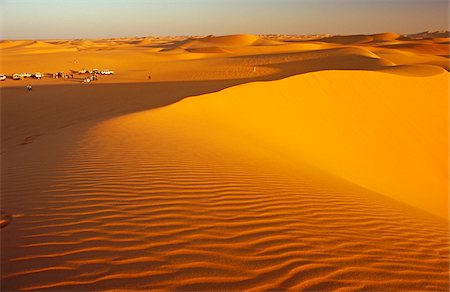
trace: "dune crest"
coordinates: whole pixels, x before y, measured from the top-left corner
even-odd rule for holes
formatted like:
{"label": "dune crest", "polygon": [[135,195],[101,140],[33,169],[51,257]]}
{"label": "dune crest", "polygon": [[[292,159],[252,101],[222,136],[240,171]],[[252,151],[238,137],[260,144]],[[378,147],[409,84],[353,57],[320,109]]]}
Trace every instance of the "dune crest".
{"label": "dune crest", "polygon": [[[447,114],[449,89],[447,84],[448,72],[428,77],[411,77],[372,72],[350,72],[328,71],[291,77],[277,82],[247,84],[202,97],[189,98],[173,106],[181,111],[179,115],[189,114],[193,120],[197,116],[219,123],[227,121],[236,133],[269,147],[273,147],[280,153],[291,153],[290,159],[298,158],[340,177],[440,216],[448,218],[447,196],[448,192],[447,176],[448,141],[442,134],[448,132],[448,118]],[[428,103],[424,103],[423,98],[431,85],[434,93]],[[433,112],[433,120],[426,119]],[[229,120],[231,111],[234,118]],[[409,85],[403,88],[401,84]]]}
{"label": "dune crest", "polygon": [[207,43],[211,43],[216,44],[222,46],[248,46],[253,44],[257,41],[260,40],[260,37],[253,35],[244,34],[240,34],[238,35],[216,36],[210,36],[200,39],[199,41]]}
{"label": "dune crest", "polygon": [[392,41],[396,40],[401,37],[400,36],[400,35],[396,33],[379,33],[381,34],[376,34],[372,35],[373,39],[373,41],[382,41],[380,42]]}

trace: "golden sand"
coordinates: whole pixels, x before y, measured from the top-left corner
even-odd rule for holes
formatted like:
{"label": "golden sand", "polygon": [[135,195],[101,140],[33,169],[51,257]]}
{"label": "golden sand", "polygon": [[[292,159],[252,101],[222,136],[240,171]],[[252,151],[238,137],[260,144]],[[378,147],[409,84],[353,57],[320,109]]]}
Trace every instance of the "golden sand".
{"label": "golden sand", "polygon": [[[249,35],[180,39],[143,38],[64,41],[3,41],[2,46],[2,70],[6,73],[39,71],[44,73],[97,68],[117,71],[88,85],[79,83],[83,77],[76,74],[74,79],[10,80],[1,83],[2,209],[9,224],[1,230],[1,290],[131,290],[292,290],[325,291],[334,290],[422,290],[443,291],[449,290],[448,171],[448,110],[449,106],[448,39],[409,40],[392,33],[364,36],[338,36],[307,41],[293,38],[268,39]],[[25,84],[34,84],[32,93],[24,89]]]}

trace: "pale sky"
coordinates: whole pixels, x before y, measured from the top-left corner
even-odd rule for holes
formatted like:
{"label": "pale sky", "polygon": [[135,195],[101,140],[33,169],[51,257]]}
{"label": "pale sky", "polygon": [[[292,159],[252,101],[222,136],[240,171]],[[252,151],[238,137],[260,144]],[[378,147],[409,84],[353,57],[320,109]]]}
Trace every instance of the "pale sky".
{"label": "pale sky", "polygon": [[0,0],[0,11],[1,39],[36,39],[87,38],[141,36],[188,35],[218,35],[242,33],[257,34],[359,34],[384,32],[413,33],[428,30],[437,30],[448,29],[449,13],[448,0],[223,0],[219,1],[211,0]]}

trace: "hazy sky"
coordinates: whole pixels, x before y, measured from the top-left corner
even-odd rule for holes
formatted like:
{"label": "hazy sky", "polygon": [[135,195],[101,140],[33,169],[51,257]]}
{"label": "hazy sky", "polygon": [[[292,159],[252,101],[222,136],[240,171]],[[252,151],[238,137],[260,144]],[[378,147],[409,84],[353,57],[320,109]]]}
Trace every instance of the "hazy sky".
{"label": "hazy sky", "polygon": [[403,33],[410,33],[431,30],[448,29],[448,0],[223,0],[219,1],[211,0],[0,0],[1,39],[89,38],[104,37],[163,35],[217,35],[239,33],[262,34],[276,33],[295,34],[314,34],[319,33],[342,34],[369,33],[392,31]]}

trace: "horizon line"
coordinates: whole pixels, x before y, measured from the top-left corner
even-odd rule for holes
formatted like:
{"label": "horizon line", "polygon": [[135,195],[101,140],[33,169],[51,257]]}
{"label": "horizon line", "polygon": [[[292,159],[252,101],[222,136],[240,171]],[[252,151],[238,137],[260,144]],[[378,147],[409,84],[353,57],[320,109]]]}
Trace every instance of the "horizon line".
{"label": "horizon line", "polygon": [[449,27],[444,29],[432,30],[421,30],[420,32],[404,33],[400,33],[393,31],[387,31],[372,33],[363,33],[337,34],[323,33],[301,34],[279,33],[268,33],[263,34],[251,33],[242,33],[220,34],[201,34],[179,35],[150,35],[140,36],[136,35],[120,36],[98,37],[87,37],[65,38],[39,38],[31,39],[33,38],[8,39],[4,39],[0,37],[0,41],[25,41],[30,40],[40,41],[63,40],[93,40],[106,39],[137,38],[193,38],[197,37],[218,36],[246,35],[267,36],[319,36],[317,37],[326,36],[343,36],[366,35],[373,35],[387,33],[396,33],[401,36],[405,36],[424,33],[443,33],[450,32]]}

